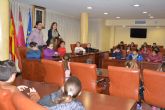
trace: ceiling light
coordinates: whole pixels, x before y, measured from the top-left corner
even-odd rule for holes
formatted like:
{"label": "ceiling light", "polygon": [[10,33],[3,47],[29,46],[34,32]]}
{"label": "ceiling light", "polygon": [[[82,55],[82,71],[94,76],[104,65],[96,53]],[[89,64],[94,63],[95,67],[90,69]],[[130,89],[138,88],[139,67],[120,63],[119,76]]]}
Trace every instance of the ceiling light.
{"label": "ceiling light", "polygon": [[139,4],[135,4],[132,6],[136,7],[140,7],[140,5]]}
{"label": "ceiling light", "polygon": [[155,16],[150,16],[151,19],[155,18],[153,17]]}
{"label": "ceiling light", "polygon": [[87,9],[89,10],[94,9],[90,6],[88,6]]}
{"label": "ceiling light", "polygon": [[147,14],[149,12],[143,11],[143,14]]}
{"label": "ceiling light", "polygon": [[105,11],[104,15],[108,15],[107,11],[106,13]]}
{"label": "ceiling light", "polygon": [[118,19],[121,17],[116,17]]}

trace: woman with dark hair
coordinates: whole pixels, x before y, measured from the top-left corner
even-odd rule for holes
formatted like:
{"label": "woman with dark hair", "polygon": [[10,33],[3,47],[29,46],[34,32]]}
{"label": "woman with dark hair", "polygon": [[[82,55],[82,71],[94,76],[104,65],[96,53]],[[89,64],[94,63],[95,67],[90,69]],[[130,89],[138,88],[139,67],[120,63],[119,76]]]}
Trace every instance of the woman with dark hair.
{"label": "woman with dark hair", "polygon": [[62,41],[58,44],[58,49],[57,50],[60,56],[63,57],[64,57],[66,53],[65,43],[66,42]]}
{"label": "woman with dark hair", "polygon": [[50,29],[48,31],[48,37],[47,44],[51,42],[55,43],[54,44],[54,47],[55,49],[58,43],[58,39],[60,38],[60,35],[57,28],[57,22],[53,22],[51,25]]}

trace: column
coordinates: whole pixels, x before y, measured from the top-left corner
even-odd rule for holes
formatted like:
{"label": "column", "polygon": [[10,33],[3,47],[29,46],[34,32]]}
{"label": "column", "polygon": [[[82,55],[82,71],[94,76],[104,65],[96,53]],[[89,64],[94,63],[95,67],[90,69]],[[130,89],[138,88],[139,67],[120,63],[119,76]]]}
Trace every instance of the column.
{"label": "column", "polygon": [[111,33],[110,40],[110,48],[112,48],[115,44],[115,26],[111,26],[110,29],[111,29],[110,32]]}
{"label": "column", "polygon": [[81,13],[81,43],[87,43],[88,41],[88,13],[84,12],[85,13]]}
{"label": "column", "polygon": [[7,0],[0,0],[0,61],[6,60],[9,59],[9,1]]}

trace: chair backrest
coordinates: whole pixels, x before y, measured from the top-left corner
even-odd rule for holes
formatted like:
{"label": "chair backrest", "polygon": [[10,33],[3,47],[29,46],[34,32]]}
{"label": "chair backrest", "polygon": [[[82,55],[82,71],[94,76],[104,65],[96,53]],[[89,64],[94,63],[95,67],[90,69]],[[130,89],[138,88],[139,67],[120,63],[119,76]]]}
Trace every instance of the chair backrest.
{"label": "chair backrest", "polygon": [[[73,54],[76,46],[76,45],[77,44],[70,44],[71,50]],[[87,47],[87,43],[83,43],[82,42],[81,47],[86,48]]]}
{"label": "chair backrest", "polygon": [[164,88],[165,84],[165,71],[164,73],[162,72],[161,72],[150,70],[145,69],[143,72],[144,84],[144,99],[146,103],[147,101],[147,103],[161,108],[165,108],[165,86]]}
{"label": "chair backrest", "polygon": [[22,61],[22,78],[25,79],[35,81],[43,81],[44,77],[45,77],[45,73],[46,73],[45,69],[42,63],[41,64],[41,60],[31,60],[25,59],[23,60]]}
{"label": "chair backrest", "polygon": [[64,64],[61,62],[54,61],[42,59],[41,61],[45,69],[45,72],[44,81],[48,83],[54,83],[60,85],[58,86],[62,86],[64,84],[65,80],[65,75]]}
{"label": "chair backrest", "polygon": [[126,60],[122,60],[110,59],[103,59],[102,62],[102,68],[107,69],[108,69],[108,66],[112,66],[125,67],[125,64]]}
{"label": "chair backrest", "polygon": [[18,60],[19,69],[22,70],[22,62],[25,58],[26,60],[26,56],[27,48],[25,47],[17,47],[16,49],[16,53]]}
{"label": "chair backrest", "polygon": [[143,69],[156,70],[160,67],[161,63],[157,63],[147,62],[141,62],[141,67],[142,71]]}
{"label": "chair backrest", "polygon": [[160,48],[160,52],[161,52],[164,57],[165,55],[165,48]]}
{"label": "chair backrest", "polygon": [[96,92],[96,86],[97,86],[96,82],[97,78],[96,73],[96,65],[94,64],[90,64],[78,63],[72,62],[70,63],[71,75],[74,76],[75,76],[79,78],[82,84],[82,89],[87,91]]}
{"label": "chair backrest", "polygon": [[109,89],[110,95],[121,97],[134,99],[134,100],[138,101],[139,97],[139,79],[140,81],[139,77],[140,71],[138,70],[132,70],[124,67],[120,67],[108,66],[109,75],[110,81],[110,85]]}
{"label": "chair backrest", "polygon": [[38,104],[35,103],[37,102],[34,102],[29,99],[20,92],[15,89],[15,91],[12,86],[10,87],[11,86],[7,87],[7,89],[1,88],[0,86],[0,109],[3,110],[47,110],[46,108],[41,106]]}

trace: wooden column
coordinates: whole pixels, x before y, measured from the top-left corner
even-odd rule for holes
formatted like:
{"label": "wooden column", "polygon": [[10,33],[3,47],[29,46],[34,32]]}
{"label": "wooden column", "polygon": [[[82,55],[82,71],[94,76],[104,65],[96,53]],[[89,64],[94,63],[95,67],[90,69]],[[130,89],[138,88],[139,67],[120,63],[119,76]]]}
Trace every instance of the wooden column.
{"label": "wooden column", "polygon": [[9,59],[9,1],[7,0],[0,0],[0,61],[6,60]]}
{"label": "wooden column", "polygon": [[88,41],[88,13],[84,12],[85,13],[81,13],[81,43],[87,43]]}

